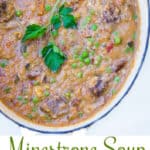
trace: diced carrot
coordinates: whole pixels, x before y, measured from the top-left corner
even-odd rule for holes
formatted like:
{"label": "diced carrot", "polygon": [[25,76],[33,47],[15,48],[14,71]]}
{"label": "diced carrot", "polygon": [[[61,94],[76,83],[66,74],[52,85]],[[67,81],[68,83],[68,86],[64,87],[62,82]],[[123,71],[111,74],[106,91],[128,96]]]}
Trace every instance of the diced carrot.
{"label": "diced carrot", "polygon": [[38,3],[38,8],[37,6],[38,11],[38,15],[41,16],[44,14],[44,9],[45,11],[44,7],[45,9],[45,0],[38,0],[37,5]]}

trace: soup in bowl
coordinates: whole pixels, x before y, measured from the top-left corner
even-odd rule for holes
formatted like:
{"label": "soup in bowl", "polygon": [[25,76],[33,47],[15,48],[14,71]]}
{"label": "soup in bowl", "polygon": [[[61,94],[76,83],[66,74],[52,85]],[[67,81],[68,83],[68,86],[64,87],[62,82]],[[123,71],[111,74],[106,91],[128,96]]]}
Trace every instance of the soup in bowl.
{"label": "soup in bowl", "polygon": [[37,131],[46,132],[59,132],[59,133],[72,131],[88,126],[108,114],[125,96],[129,91],[138,75],[144,60],[146,54],[148,41],[148,1],[128,0],[66,0],[62,1],[58,0],[24,0],[20,1],[6,0],[0,0],[0,108],[2,113],[18,124]]}

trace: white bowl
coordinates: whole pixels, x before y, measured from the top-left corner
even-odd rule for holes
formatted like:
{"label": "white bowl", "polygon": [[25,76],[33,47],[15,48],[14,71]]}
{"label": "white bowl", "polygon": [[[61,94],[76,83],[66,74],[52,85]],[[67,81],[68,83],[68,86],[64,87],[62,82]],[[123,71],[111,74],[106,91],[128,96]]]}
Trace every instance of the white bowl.
{"label": "white bowl", "polygon": [[89,119],[78,124],[65,127],[57,128],[59,127],[48,127],[36,124],[34,124],[18,116],[6,107],[5,106],[5,105],[0,102],[0,109],[1,113],[7,117],[9,119],[16,123],[22,127],[28,128],[28,129],[44,133],[61,133],[72,132],[78,130],[82,128],[85,128],[91,125],[97,121],[101,119],[110,113],[114,108],[118,106],[118,105],[124,98],[129,92],[138,76],[144,62],[146,54],[147,54],[149,40],[150,28],[150,11],[149,0],[138,0],[139,2],[140,11],[141,15],[141,25],[140,30],[141,34],[140,35],[139,46],[139,50],[136,54],[136,59],[134,67],[131,72],[126,82],[123,87],[119,93],[112,102],[101,111]]}

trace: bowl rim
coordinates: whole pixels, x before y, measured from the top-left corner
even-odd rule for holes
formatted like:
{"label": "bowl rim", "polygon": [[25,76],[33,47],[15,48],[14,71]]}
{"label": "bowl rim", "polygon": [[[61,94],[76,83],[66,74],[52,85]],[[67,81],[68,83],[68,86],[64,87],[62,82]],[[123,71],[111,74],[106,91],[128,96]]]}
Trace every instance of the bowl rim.
{"label": "bowl rim", "polygon": [[6,117],[6,118],[10,120],[16,124],[20,127],[22,127],[30,130],[33,131],[46,134],[63,134],[72,132],[77,131],[81,129],[84,129],[89,127],[96,123],[98,121],[102,119],[107,116],[110,112],[118,106],[128,94],[131,89],[133,86],[135,82],[139,75],[145,61],[146,55],[148,51],[149,42],[150,36],[149,37],[150,33],[150,0],[147,0],[147,6],[148,22],[147,33],[146,42],[143,55],[141,58],[140,64],[137,70],[137,72],[136,72],[132,81],[124,93],[118,101],[114,104],[102,115],[94,120],[91,121],[86,124],[81,125],[78,127],[74,127],[73,129],[63,130],[61,132],[61,128],[59,131],[45,131],[38,129],[32,128],[34,127],[30,127],[26,125],[24,124],[26,123],[21,123],[18,121],[17,121],[11,117],[9,116],[0,109],[0,113]]}

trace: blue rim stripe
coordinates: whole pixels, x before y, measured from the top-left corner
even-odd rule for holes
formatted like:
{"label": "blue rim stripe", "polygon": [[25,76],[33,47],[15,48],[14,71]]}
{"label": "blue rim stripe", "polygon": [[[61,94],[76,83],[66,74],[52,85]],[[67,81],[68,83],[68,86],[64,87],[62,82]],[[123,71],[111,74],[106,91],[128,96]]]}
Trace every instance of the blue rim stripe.
{"label": "blue rim stripe", "polygon": [[112,108],[99,118],[86,125],[84,125],[80,127],[70,130],[66,131],[61,131],[55,132],[43,131],[31,128],[24,125],[14,120],[5,114],[4,112],[0,111],[0,113],[4,115],[7,118],[21,127],[37,132],[41,133],[50,134],[63,134],[72,132],[82,129],[87,128],[93,125],[93,124],[107,116],[110,112],[118,106],[128,94],[131,89],[133,86],[135,82],[138,77],[141,70],[145,61],[146,56],[148,49],[149,44],[150,26],[150,0],[147,0],[148,8],[148,22],[149,22],[147,31],[148,31],[147,35],[147,39],[145,49],[145,53],[144,51],[143,57],[141,61],[141,63],[135,76],[132,82],[127,90],[117,103],[113,106],[112,107]]}

